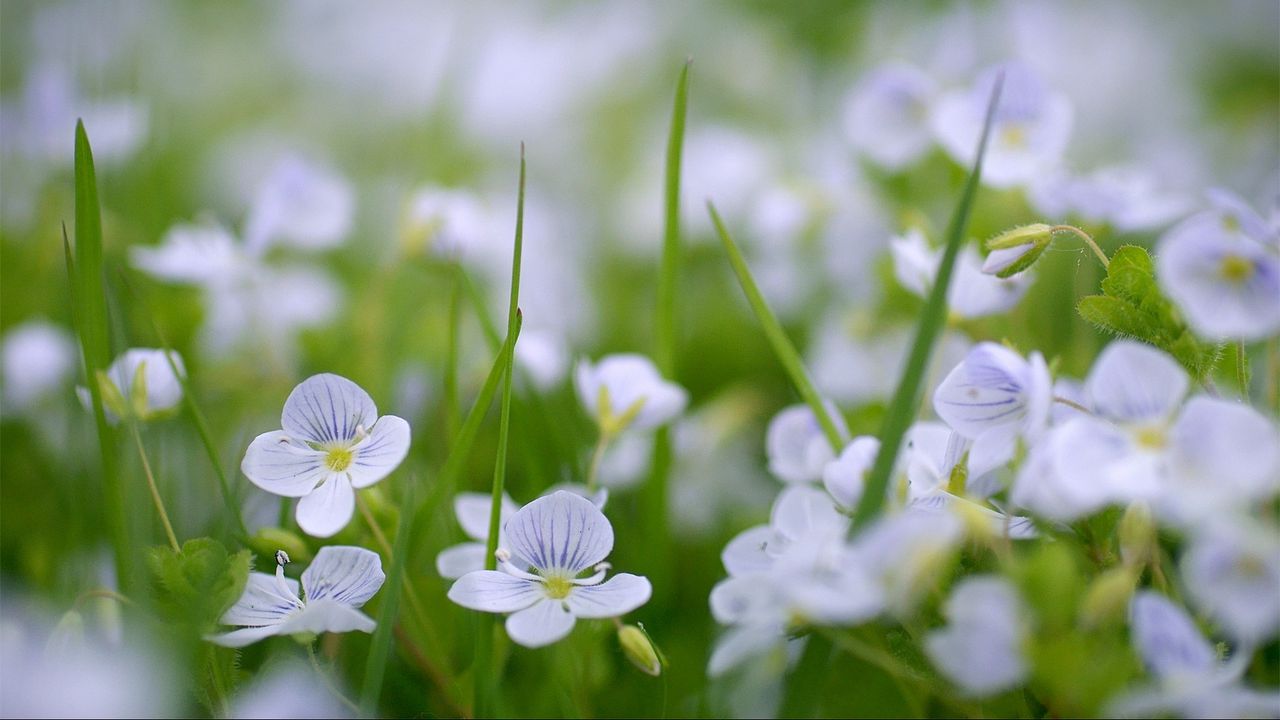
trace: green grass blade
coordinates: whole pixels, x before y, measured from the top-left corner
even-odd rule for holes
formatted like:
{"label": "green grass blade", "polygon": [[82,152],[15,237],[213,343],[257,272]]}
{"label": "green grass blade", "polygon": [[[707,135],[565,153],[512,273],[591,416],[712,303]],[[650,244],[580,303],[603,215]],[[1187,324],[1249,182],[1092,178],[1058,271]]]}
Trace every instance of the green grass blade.
{"label": "green grass blade", "polygon": [[880,449],[868,477],[866,487],[854,512],[851,531],[855,531],[874,519],[881,511],[895,462],[904,436],[918,414],[924,377],[934,345],[944,325],[947,309],[947,294],[958,252],[964,241],[969,217],[979,182],[988,139],[1003,82],[1002,74],[996,81],[988,107],[973,168],[948,227],[945,250],[931,290],[922,313],[906,367],[900,379],[879,433]]}
{"label": "green grass blade", "polygon": [[359,704],[362,717],[375,717],[384,679],[386,665],[389,659],[401,592],[404,582],[405,566],[409,558],[410,539],[416,514],[415,507],[417,481],[415,477],[407,486],[401,500],[399,521],[382,605],[379,610],[376,629],[371,642]]}
{"label": "green grass blade", "polygon": [[455,274],[453,287],[451,289],[448,310],[447,354],[444,375],[444,392],[443,409],[448,437],[451,443],[456,440],[459,429],[459,394],[458,365],[460,350],[460,319],[462,285],[461,266],[459,265]]}
{"label": "green grass blade", "polygon": [[74,324],[81,345],[87,388],[89,392],[99,440],[105,496],[104,501],[108,531],[112,541],[117,579],[121,591],[127,592],[132,583],[132,559],[129,549],[129,534],[125,511],[124,487],[118,471],[116,435],[106,419],[97,373],[106,370],[111,361],[110,332],[103,264],[103,242],[100,209],[92,151],[82,122],[77,121],[74,158],[75,232],[74,262],[69,261],[68,268],[71,278]]}
{"label": "green grass blade", "polygon": [[[506,358],[504,363],[499,432],[492,488],[492,496],[488,535],[486,544],[485,569],[496,570],[496,551],[501,518],[502,499],[505,485],[507,453],[509,443],[512,388],[515,344],[522,317],[518,306],[523,242],[523,220],[526,179],[526,164],[523,143],[521,150],[515,234],[513,246],[511,285],[508,313],[508,341],[504,347]],[[487,614],[479,624],[475,670],[475,696],[474,709],[476,718],[494,715],[500,671],[494,664],[494,619]]]}
{"label": "green grass blade", "polygon": [[823,404],[806,371],[799,355],[761,293],[739,249],[729,234],[713,204],[708,200],[707,207],[716,230],[724,246],[747,300],[763,329],[772,349],[805,403],[809,405],[833,450],[837,454],[843,449],[844,439],[836,424]]}

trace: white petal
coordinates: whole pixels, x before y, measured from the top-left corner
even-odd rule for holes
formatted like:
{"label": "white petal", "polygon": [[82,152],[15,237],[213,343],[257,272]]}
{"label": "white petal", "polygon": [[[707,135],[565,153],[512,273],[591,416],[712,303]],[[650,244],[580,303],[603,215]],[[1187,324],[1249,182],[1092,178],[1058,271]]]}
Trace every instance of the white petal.
{"label": "white petal", "polygon": [[1171,432],[1171,443],[1176,460],[1173,464],[1180,474],[1237,502],[1265,498],[1274,495],[1280,483],[1280,434],[1266,417],[1247,405],[1205,396],[1197,396],[1188,401]]}
{"label": "white petal", "polygon": [[484,570],[486,545],[479,542],[465,542],[442,550],[436,557],[436,566],[437,572],[442,578],[455,580],[471,572]]}
{"label": "white petal", "polygon": [[1181,675],[1195,675],[1207,673],[1217,664],[1216,653],[1185,611],[1160,594],[1150,591],[1139,591],[1131,602],[1131,627],[1134,646],[1151,673],[1161,678],[1172,678]]}
{"label": "white petal", "polygon": [[939,417],[956,431],[972,440],[993,427],[1020,422],[1026,412],[1029,365],[1016,353],[995,343],[983,342],[974,347],[963,362],[951,371],[935,391],[933,405]]}
{"label": "white petal", "polygon": [[1097,412],[1107,418],[1127,423],[1163,420],[1171,416],[1186,393],[1189,382],[1187,374],[1178,363],[1166,354],[1148,345],[1128,340],[1118,340],[1108,345],[1095,362],[1086,382],[1086,393]]}
{"label": "white petal", "polygon": [[773,564],[773,557],[769,552],[769,548],[777,540],[774,530],[767,524],[746,529],[730,540],[722,552],[721,557],[722,563],[730,576],[743,575],[767,570]]}
{"label": "white petal", "polygon": [[224,647],[236,648],[243,647],[268,637],[283,634],[282,630],[283,624],[276,624],[260,627],[247,627],[225,633],[205,636],[208,641]]}
{"label": "white petal", "polygon": [[337,375],[326,373],[312,376],[293,389],[285,403],[281,421],[282,427],[291,437],[317,443],[348,443],[355,438],[358,426],[369,430],[378,419],[376,407],[368,394],[352,381]]}
{"label": "white petal", "polygon": [[287,621],[278,627],[279,634],[343,632],[357,631],[372,633],[376,626],[375,621],[364,613],[342,602],[327,597],[313,602],[308,601],[303,610],[290,617]]}
{"label": "white petal", "polygon": [[257,436],[247,449],[241,465],[241,471],[255,485],[273,494],[288,497],[302,497],[308,495],[322,482],[334,475],[324,464],[324,453],[313,449],[289,438],[285,431],[273,431]]}
{"label": "white petal", "polygon": [[188,225],[176,225],[167,231],[159,246],[136,246],[130,248],[131,264],[155,278],[172,282],[203,284],[224,281],[235,272],[241,261],[240,251],[234,238],[223,228],[216,226]]}
{"label": "white petal", "polygon": [[614,535],[609,521],[589,500],[565,491],[559,491],[553,494],[536,499],[515,513],[505,526],[504,535],[513,552],[528,561],[541,571],[562,570],[575,574],[593,566],[606,558],[613,547]]}
{"label": "white petal", "polygon": [[385,580],[379,555],[364,548],[348,546],[328,546],[319,550],[310,566],[303,573],[301,578],[308,605],[317,600],[327,598],[355,607],[360,607],[377,592]]}
{"label": "white petal", "polygon": [[735,626],[727,632],[717,641],[708,663],[708,675],[712,677],[720,676],[751,658],[783,646],[786,639],[781,627],[773,624]]}
{"label": "white petal", "polygon": [[823,485],[835,500],[844,508],[852,508],[858,503],[862,494],[866,476],[874,463],[879,450],[879,440],[873,437],[863,436],[854,439],[843,451],[838,458],[823,467]]}
{"label": "white petal", "polygon": [[[464,533],[474,540],[483,542],[487,540],[489,528],[492,497],[490,493],[462,492],[455,497],[454,504],[455,515]],[[500,517],[500,526],[506,522],[518,509],[513,500],[504,493],[501,504]]]}
{"label": "white petal", "polygon": [[506,620],[506,630],[511,639],[518,644],[531,648],[536,648],[551,644],[567,636],[574,629],[575,617],[562,602],[549,599],[544,599],[535,605],[514,613]]}
{"label": "white petal", "polygon": [[298,581],[288,578],[284,578],[286,589],[292,594],[286,595],[282,593],[277,577],[264,573],[254,572],[249,575],[244,592],[234,605],[226,611],[220,620],[222,624],[241,626],[264,626],[283,622],[287,615],[301,606]]}
{"label": "white petal", "polygon": [[619,617],[643,605],[651,597],[652,589],[650,582],[646,578],[621,572],[600,585],[574,587],[566,599],[569,609],[575,616],[586,619]]}
{"label": "white petal", "polygon": [[299,500],[296,511],[296,519],[301,529],[315,537],[331,537],[346,526],[354,513],[355,495],[350,482],[345,476],[332,475],[327,481]]}
{"label": "white petal", "polygon": [[[796,404],[788,407],[779,412],[770,422],[766,432],[766,449],[770,472],[783,481],[789,483],[802,483],[820,480],[826,463],[835,458],[835,452],[813,412],[806,404]],[[842,438],[847,435],[847,429],[841,416],[836,407],[828,401],[823,404]]]}
{"label": "white petal", "polygon": [[775,502],[771,516],[771,525],[776,532],[784,538],[790,540],[797,540],[813,533],[841,532],[848,525],[848,518],[838,511],[829,495],[814,487],[795,485],[784,489]]}
{"label": "white petal", "polygon": [[365,488],[379,481],[395,470],[408,453],[410,444],[410,431],[409,424],[401,418],[387,414],[377,419],[367,437],[355,445],[353,449],[354,456],[347,472],[354,488]]}
{"label": "white petal", "polygon": [[457,580],[448,591],[449,599],[465,608],[487,612],[513,612],[527,608],[545,597],[545,592],[538,582],[515,577],[504,572],[483,570],[466,574]]}

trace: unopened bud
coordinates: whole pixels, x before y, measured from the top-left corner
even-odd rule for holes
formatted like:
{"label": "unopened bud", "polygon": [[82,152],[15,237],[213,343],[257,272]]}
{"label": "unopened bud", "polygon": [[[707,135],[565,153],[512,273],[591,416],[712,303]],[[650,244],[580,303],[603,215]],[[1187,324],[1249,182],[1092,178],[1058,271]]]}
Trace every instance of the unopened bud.
{"label": "unopened bud", "polygon": [[645,631],[640,627],[633,625],[622,625],[618,631],[618,639],[624,653],[631,663],[644,673],[655,677],[661,675],[662,663],[659,653]]}
{"label": "unopened bud", "polygon": [[1089,587],[1081,607],[1081,621],[1087,627],[1099,627],[1123,621],[1128,605],[1136,584],[1136,574],[1129,567],[1122,566],[1109,569],[1098,576]]}
{"label": "unopened bud", "polygon": [[265,527],[258,530],[249,541],[250,546],[260,555],[274,558],[277,564],[281,564],[281,553],[285,563],[296,561],[306,561],[311,559],[312,555],[305,542],[297,535],[287,530],[276,527]]}
{"label": "unopened bud", "polygon": [[1121,554],[1124,564],[1129,567],[1142,567],[1154,559],[1156,546],[1156,527],[1149,508],[1145,503],[1135,502],[1128,507],[1121,519],[1117,530]]}
{"label": "unopened bud", "polygon": [[1052,241],[1052,227],[1042,222],[1013,228],[987,241],[986,245],[990,252],[983,264],[982,272],[1002,278],[1008,278],[1029,268],[1039,257]]}

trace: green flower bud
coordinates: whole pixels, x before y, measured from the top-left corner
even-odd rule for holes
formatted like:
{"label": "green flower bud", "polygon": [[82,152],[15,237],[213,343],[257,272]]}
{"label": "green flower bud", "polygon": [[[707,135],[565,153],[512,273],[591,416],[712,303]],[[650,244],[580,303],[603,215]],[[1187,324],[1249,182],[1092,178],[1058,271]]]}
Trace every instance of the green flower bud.
{"label": "green flower bud", "polygon": [[1156,527],[1149,508],[1143,502],[1137,502],[1130,505],[1121,519],[1117,531],[1122,559],[1127,567],[1141,567],[1154,560],[1156,547]]}
{"label": "green flower bud", "polygon": [[1028,269],[1035,262],[1052,241],[1053,228],[1042,222],[1013,228],[987,241],[986,245],[990,252],[983,264],[982,271],[1004,279]]}
{"label": "green flower bud", "polygon": [[130,407],[120,390],[105,371],[97,370],[96,376],[105,410],[115,415],[115,417],[122,418],[130,416]]}
{"label": "green flower bud", "polygon": [[1089,587],[1081,608],[1081,621],[1087,627],[1099,627],[1123,622],[1128,604],[1136,585],[1137,578],[1132,569],[1126,566],[1122,566],[1109,569],[1097,577]]}
{"label": "green flower bud", "polygon": [[630,662],[643,672],[654,677],[661,675],[662,663],[659,653],[645,631],[640,627],[633,625],[622,625],[617,632],[618,639],[624,653]]}
{"label": "green flower bud", "polygon": [[312,554],[307,545],[297,534],[278,527],[265,527],[258,530],[249,541],[250,546],[257,554],[274,558],[277,551],[283,550],[290,559],[297,561],[310,561]]}

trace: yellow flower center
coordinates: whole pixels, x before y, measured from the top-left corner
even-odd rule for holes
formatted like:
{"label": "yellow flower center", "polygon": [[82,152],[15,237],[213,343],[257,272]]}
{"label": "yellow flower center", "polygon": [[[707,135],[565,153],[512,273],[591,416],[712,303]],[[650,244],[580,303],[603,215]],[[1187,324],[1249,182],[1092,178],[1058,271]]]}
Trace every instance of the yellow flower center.
{"label": "yellow flower center", "polygon": [[1026,145],[1026,133],[1022,125],[1014,123],[1009,123],[1001,130],[1001,137],[1004,144],[1011,147],[1020,148]]}
{"label": "yellow flower center", "polygon": [[1227,254],[1221,260],[1219,266],[1219,272],[1222,278],[1230,282],[1239,284],[1248,280],[1253,274],[1255,270],[1255,265],[1250,259],[1234,254]]}
{"label": "yellow flower center", "polygon": [[350,466],[354,458],[354,453],[350,448],[335,447],[328,449],[325,458],[325,465],[331,470],[335,472],[343,472]]}
{"label": "yellow flower center", "polygon": [[556,574],[547,576],[544,579],[547,595],[553,599],[562,599],[568,596],[573,587],[572,579],[563,575]]}
{"label": "yellow flower center", "polygon": [[1138,429],[1134,436],[1137,443],[1142,447],[1149,449],[1156,450],[1164,448],[1167,443],[1167,439],[1165,431],[1162,427],[1154,426],[1149,426]]}

